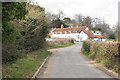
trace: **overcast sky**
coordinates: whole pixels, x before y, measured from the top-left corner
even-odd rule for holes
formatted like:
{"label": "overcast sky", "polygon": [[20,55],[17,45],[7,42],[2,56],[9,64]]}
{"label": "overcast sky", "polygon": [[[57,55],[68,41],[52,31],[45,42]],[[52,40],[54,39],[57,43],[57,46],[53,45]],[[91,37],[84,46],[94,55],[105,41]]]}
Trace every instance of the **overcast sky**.
{"label": "overcast sky", "polygon": [[105,19],[105,20],[109,25],[110,23],[111,28],[114,25],[116,25],[118,20],[118,3],[120,0],[36,0],[38,4],[46,9],[46,11],[51,12],[57,14],[58,12],[58,10],[62,10],[65,14],[67,16],[71,18],[74,18],[72,17],[76,14],[80,14],[79,13],[85,16],[90,16],[94,18],[99,17],[97,18]]}

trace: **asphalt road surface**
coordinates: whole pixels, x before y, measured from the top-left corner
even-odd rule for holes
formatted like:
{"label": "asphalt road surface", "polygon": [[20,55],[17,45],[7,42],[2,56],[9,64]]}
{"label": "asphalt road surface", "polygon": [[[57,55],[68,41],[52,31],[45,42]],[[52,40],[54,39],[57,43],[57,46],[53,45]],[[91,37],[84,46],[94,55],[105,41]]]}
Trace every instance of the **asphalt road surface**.
{"label": "asphalt road surface", "polygon": [[76,43],[76,44],[71,46],[59,49],[55,49],[51,50],[53,53],[52,55],[45,66],[45,68],[43,72],[43,73],[38,75],[38,78],[112,78],[106,74],[102,71],[95,67],[91,64],[90,64],[88,60],[86,60],[80,52],[81,46],[82,48],[82,43]]}

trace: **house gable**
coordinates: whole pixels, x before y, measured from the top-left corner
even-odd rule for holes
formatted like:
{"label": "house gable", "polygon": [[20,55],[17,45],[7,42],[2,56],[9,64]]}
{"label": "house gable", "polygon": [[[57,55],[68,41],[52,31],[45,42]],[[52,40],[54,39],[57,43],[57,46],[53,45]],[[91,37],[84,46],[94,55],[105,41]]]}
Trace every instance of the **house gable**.
{"label": "house gable", "polygon": [[82,41],[88,39],[88,36],[82,29],[79,34],[81,42]]}
{"label": "house gable", "polygon": [[84,35],[88,36],[82,29],[79,33],[81,36],[86,36]]}

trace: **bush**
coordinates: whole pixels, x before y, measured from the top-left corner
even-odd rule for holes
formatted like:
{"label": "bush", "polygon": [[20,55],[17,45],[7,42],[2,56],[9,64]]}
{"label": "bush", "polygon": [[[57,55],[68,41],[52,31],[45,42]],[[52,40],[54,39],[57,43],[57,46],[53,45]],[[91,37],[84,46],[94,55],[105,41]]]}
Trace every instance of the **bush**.
{"label": "bush", "polygon": [[101,62],[102,63],[108,68],[113,69],[117,72],[118,72],[118,67],[119,69],[118,64],[118,60],[120,63],[120,54],[119,56],[120,52],[120,43],[114,42],[113,43],[109,42],[103,42],[89,41],[85,41],[84,40],[82,49],[84,49],[84,51],[81,51],[86,54],[88,53],[90,54],[88,54],[91,59],[95,59],[97,62]]}
{"label": "bush", "polygon": [[87,52],[82,48],[82,50],[83,54],[88,55],[90,54]]}
{"label": "bush", "polygon": [[95,59],[95,53],[94,52],[89,55],[91,59]]}
{"label": "bush", "polygon": [[84,43],[83,45],[83,49],[87,52],[90,52],[90,43]]}
{"label": "bush", "polygon": [[[4,35],[3,33],[2,37],[3,35],[2,50],[2,62],[5,63],[14,61],[26,55],[26,53],[30,53],[32,51],[38,50],[44,48],[45,38],[47,36],[48,32],[48,26],[46,21],[45,12],[44,8],[43,8],[39,6],[31,5],[32,4],[26,6],[28,7],[24,8],[26,9],[30,12],[26,15],[23,15],[27,17],[23,20],[16,20],[16,19],[12,21],[9,21],[8,27],[6,29],[5,27],[6,34],[3,30]],[[10,6],[11,9],[14,6]],[[5,24],[4,22],[6,21],[2,22]],[[3,13],[5,12],[4,10]],[[9,12],[8,10],[7,12]],[[9,18],[8,16],[7,18]]]}

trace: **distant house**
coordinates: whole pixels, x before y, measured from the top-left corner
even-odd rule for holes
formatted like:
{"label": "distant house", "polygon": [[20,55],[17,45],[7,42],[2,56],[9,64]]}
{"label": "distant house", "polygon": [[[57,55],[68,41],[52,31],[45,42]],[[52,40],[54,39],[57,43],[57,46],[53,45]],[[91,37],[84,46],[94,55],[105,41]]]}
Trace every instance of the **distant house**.
{"label": "distant house", "polygon": [[79,27],[78,25],[75,27],[64,28],[63,24],[62,26],[61,24],[61,28],[57,28],[51,29],[49,31],[49,37],[54,38],[52,39],[63,38],[73,38],[77,41],[83,41],[89,39],[97,41],[105,41],[105,40],[104,36],[102,36],[100,31],[93,31],[89,28],[92,28],[88,26],[83,26]]}

